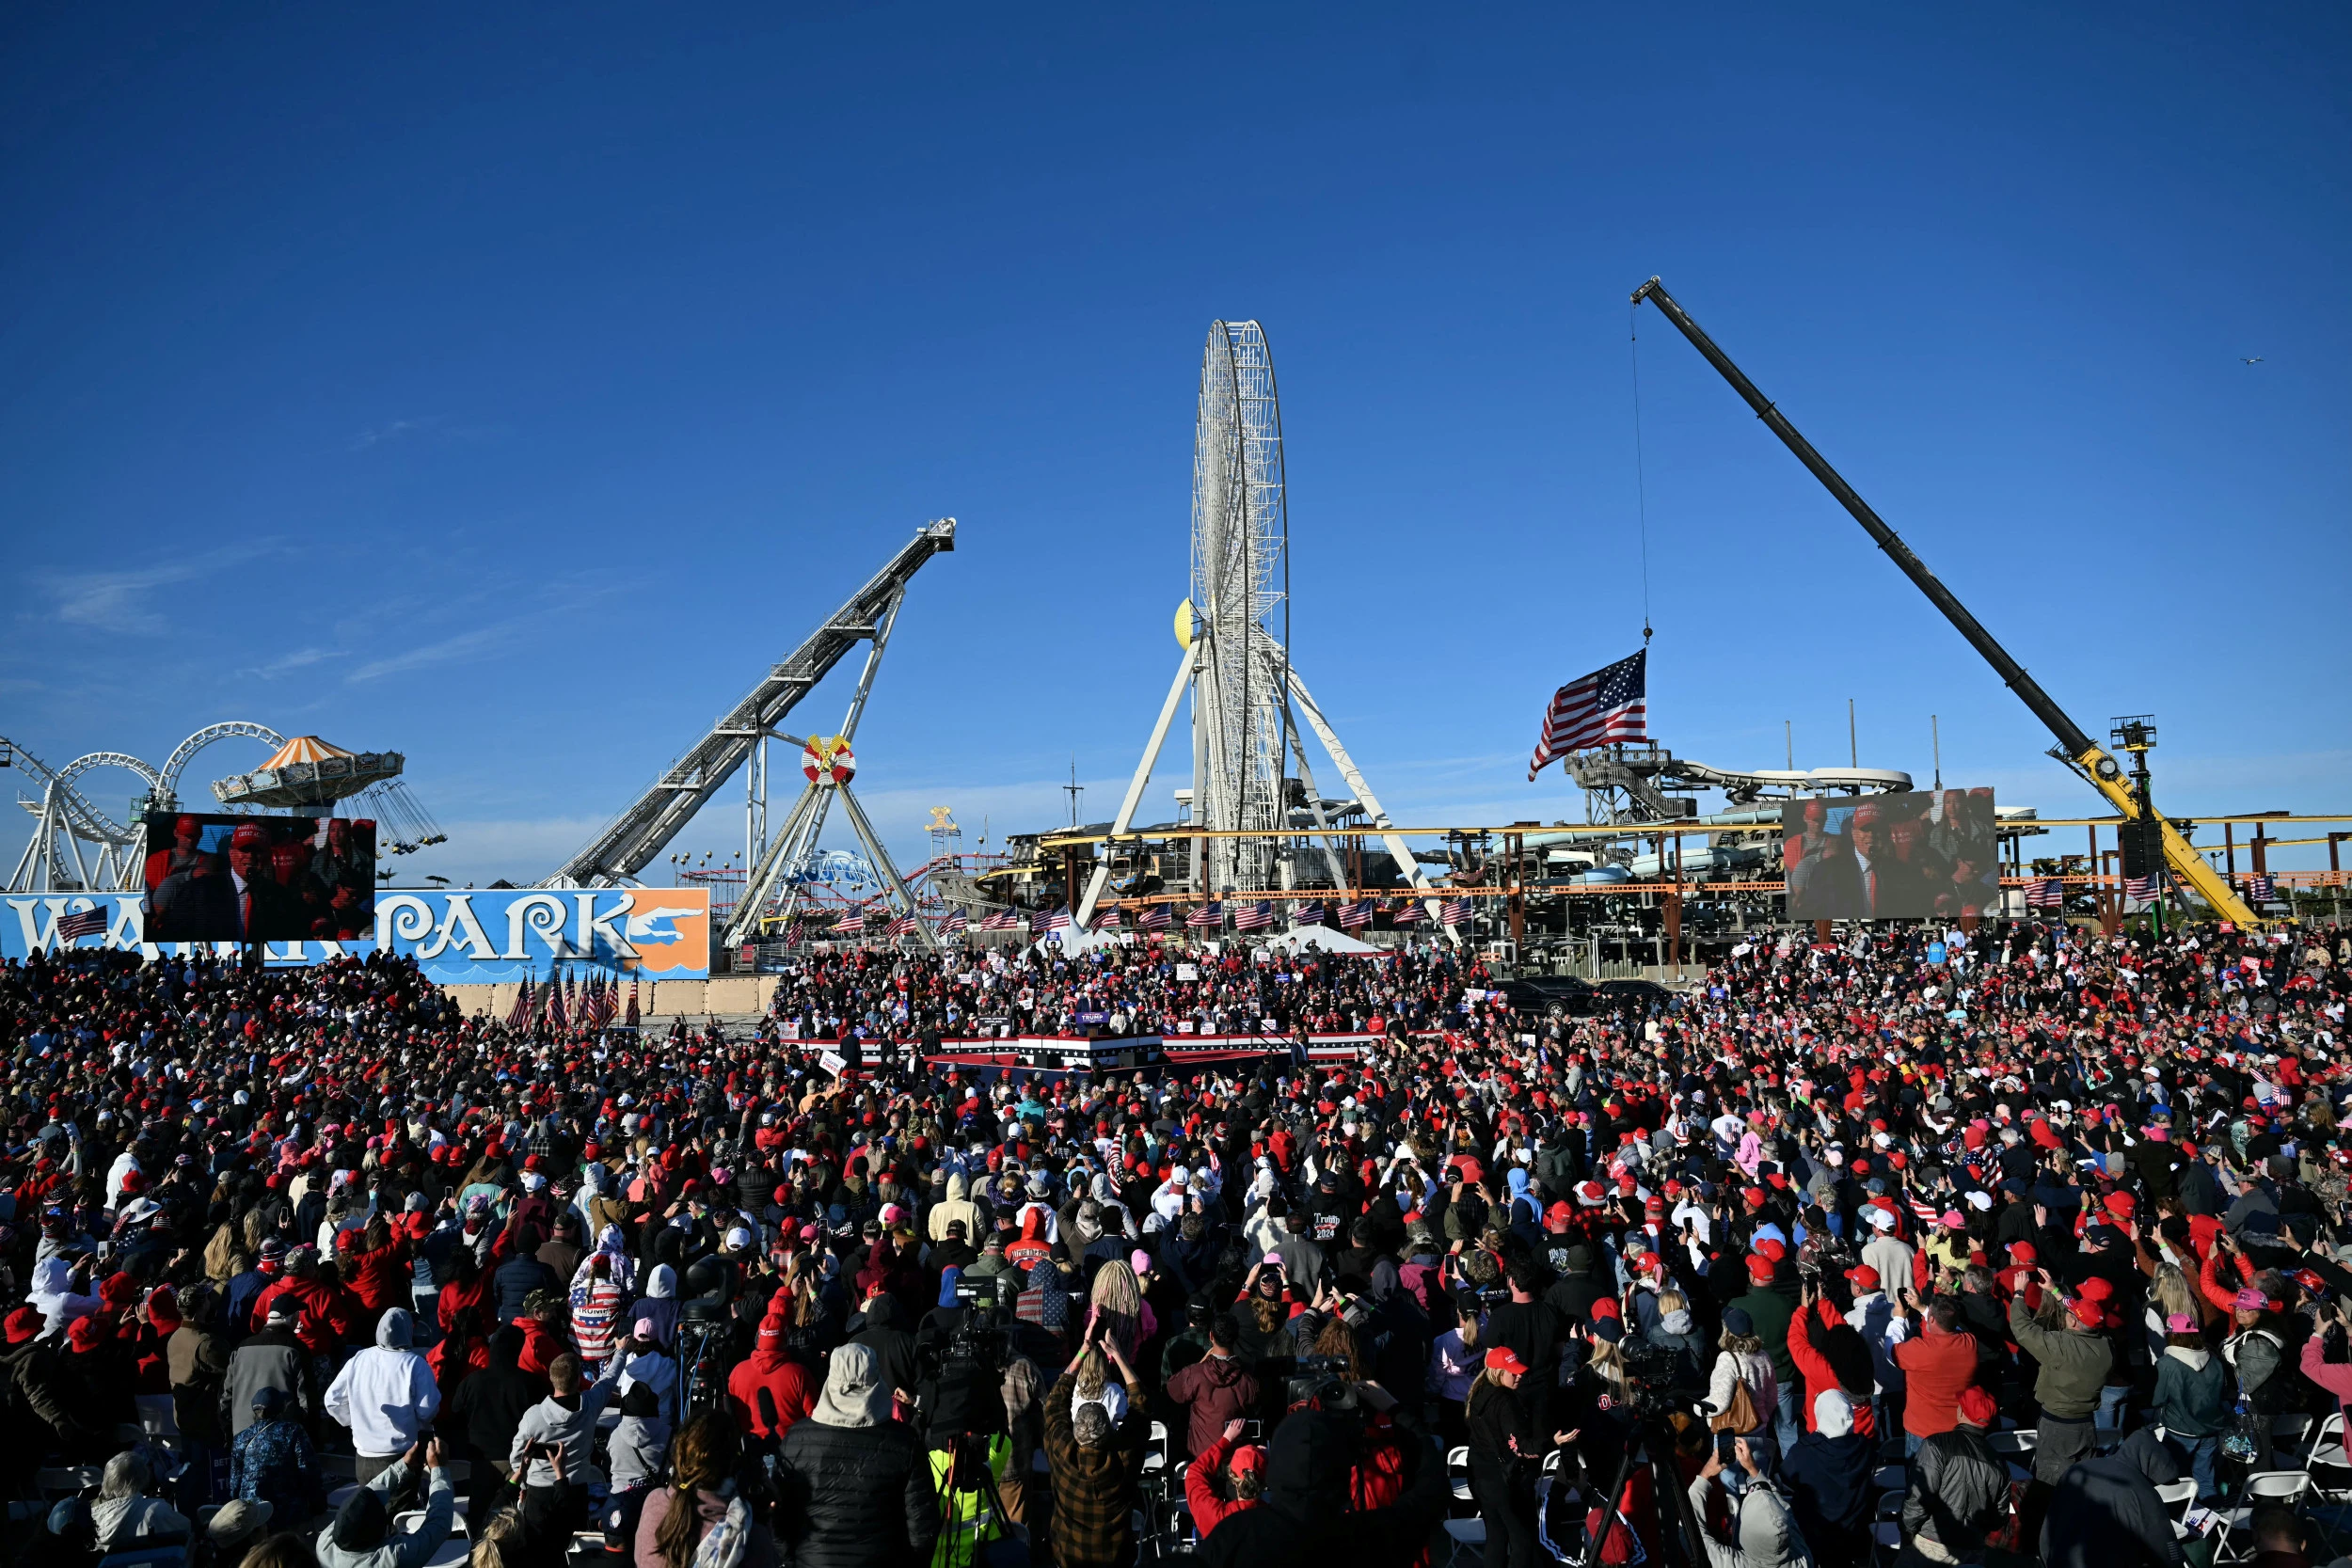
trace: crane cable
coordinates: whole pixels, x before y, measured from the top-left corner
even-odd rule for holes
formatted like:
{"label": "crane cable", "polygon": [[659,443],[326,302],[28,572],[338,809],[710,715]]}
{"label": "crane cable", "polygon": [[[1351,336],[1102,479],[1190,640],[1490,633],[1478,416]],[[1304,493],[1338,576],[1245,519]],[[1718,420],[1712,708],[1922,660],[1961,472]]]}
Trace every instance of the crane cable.
{"label": "crane cable", "polygon": [[1649,610],[1649,578],[1647,554],[1645,484],[1638,365],[1638,305],[1637,301],[1629,306],[1629,336],[1633,407],[1633,429],[1636,458],[1637,501],[1644,622],[1643,635],[1645,651],[1653,635]]}

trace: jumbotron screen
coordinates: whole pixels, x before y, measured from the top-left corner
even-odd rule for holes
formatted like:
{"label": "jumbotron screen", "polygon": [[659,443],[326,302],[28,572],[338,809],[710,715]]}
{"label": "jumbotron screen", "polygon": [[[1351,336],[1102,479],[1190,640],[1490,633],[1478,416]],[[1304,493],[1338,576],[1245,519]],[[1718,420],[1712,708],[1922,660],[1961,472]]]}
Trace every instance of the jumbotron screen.
{"label": "jumbotron screen", "polygon": [[148,942],[348,941],[372,939],[376,872],[375,823],[369,819],[161,813],[150,816],[145,871],[145,939]]}
{"label": "jumbotron screen", "polygon": [[1999,892],[1994,791],[1984,788],[1804,799],[1788,801],[1783,814],[1783,862],[1787,881],[1787,912],[1790,919],[1928,919],[1996,911]]}

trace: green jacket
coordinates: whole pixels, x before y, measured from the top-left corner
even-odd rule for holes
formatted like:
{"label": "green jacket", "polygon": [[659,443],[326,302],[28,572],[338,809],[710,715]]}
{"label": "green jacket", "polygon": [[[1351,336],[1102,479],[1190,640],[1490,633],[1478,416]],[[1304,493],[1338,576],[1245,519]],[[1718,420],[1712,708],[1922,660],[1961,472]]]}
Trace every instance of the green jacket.
{"label": "green jacket", "polygon": [[2054,1330],[2041,1326],[2026,1310],[2022,1292],[2010,1303],[2010,1326],[2016,1342],[2040,1364],[2034,1395],[2043,1413],[2062,1418],[2082,1419],[2096,1412],[2112,1359],[2112,1348],[2101,1335],[2072,1326],[2076,1320],[2068,1318],[2069,1326]]}
{"label": "green jacket", "polygon": [[1727,1305],[1745,1310],[1772,1362],[1775,1377],[1784,1387],[1796,1386],[1797,1371],[1788,1349],[1788,1338],[1795,1306],[1788,1296],[1772,1288],[1752,1289]]}

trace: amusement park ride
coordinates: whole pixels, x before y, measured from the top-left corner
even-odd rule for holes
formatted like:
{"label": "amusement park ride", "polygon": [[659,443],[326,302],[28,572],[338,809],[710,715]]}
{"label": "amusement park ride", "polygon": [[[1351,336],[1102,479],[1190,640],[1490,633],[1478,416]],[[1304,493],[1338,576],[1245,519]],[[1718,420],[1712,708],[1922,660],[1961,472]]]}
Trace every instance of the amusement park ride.
{"label": "amusement park ride", "polygon": [[[147,816],[182,809],[179,783],[196,754],[217,741],[240,737],[261,740],[275,750],[257,769],[215,783],[211,789],[221,805],[233,811],[275,807],[319,814],[348,799],[389,831],[379,837],[379,850],[398,855],[447,841],[445,836],[399,779],[404,760],[398,752],[353,753],[309,736],[288,739],[265,725],[244,721],[207,724],[181,742],[159,769],[126,752],[92,752],[54,769],[7,738],[0,736],[0,767],[20,768],[41,786],[38,798],[19,794],[19,804],[38,821],[9,879],[8,892],[137,891],[141,885]],[[127,821],[119,823],[94,804],[79,782],[84,774],[107,767],[133,772],[146,786],[133,797]]]}
{"label": "amusement park ride", "polygon": [[[787,923],[806,905],[831,903],[838,920],[862,917],[877,899],[826,899],[817,889],[863,891],[863,868],[851,858],[818,850],[818,838],[837,799],[881,886],[878,897],[925,945],[936,945],[931,921],[945,911],[935,897],[929,911],[896,867],[849,785],[857,767],[851,744],[907,590],[915,572],[934,555],[954,550],[956,522],[950,517],[928,524],[728,713],[541,886],[600,887],[630,883],[739,770],[746,768],[745,883],[723,940],[727,949],[756,940],[766,928]],[[833,736],[795,736],[777,728],[803,698],[862,641],[868,643],[859,680],[839,730]],[[805,785],[775,832],[769,832],[769,745],[776,739],[799,747]]]}

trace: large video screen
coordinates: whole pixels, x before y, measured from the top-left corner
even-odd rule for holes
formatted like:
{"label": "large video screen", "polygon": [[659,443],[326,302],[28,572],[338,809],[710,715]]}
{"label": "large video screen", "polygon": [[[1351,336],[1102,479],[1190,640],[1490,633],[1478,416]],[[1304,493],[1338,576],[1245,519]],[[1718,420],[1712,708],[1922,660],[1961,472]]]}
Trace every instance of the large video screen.
{"label": "large video screen", "polygon": [[376,876],[375,822],[367,819],[160,813],[149,817],[145,877],[144,940],[151,942],[346,941],[372,939]]}
{"label": "large video screen", "polygon": [[1994,792],[1987,788],[1791,800],[1783,810],[1783,862],[1787,881],[1787,912],[1790,919],[1923,919],[1997,911],[1999,893]]}

